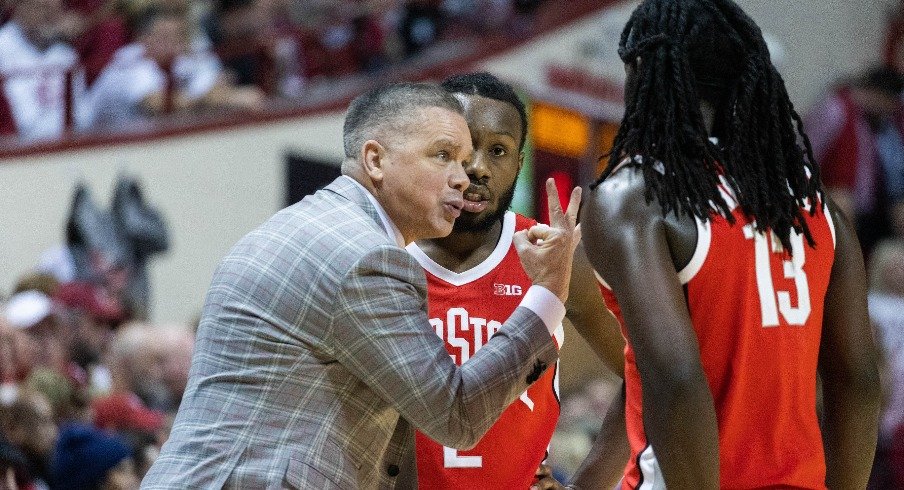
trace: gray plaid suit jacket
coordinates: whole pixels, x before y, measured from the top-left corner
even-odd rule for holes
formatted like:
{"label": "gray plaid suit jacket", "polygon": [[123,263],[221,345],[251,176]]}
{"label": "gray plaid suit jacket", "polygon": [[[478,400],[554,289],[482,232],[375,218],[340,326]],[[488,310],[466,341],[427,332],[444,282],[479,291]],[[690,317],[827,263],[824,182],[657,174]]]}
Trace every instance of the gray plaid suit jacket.
{"label": "gray plaid suit jacket", "polygon": [[308,488],[312,489],[411,488],[416,486],[413,426],[444,445],[461,448],[473,447],[503,411],[536,378],[538,367],[553,363],[558,353],[542,320],[528,308],[519,307],[491,340],[460,368],[455,365],[428,321],[426,280],[422,268],[387,235],[371,202],[351,180],[340,177],[328,187],[281,211],[237,243],[215,271],[202,316],[188,386],[169,438],[141,488]]}

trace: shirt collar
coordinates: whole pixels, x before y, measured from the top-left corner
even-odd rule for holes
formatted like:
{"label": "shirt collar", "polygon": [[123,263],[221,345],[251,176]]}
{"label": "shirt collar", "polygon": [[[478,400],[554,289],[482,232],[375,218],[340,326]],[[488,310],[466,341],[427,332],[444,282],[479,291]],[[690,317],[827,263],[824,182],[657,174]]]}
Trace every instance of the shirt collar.
{"label": "shirt collar", "polygon": [[349,176],[344,175],[343,177],[349,180],[360,189],[375,208],[379,217],[388,236],[394,238],[399,247],[405,248],[405,244],[404,239],[400,231],[387,214],[384,209],[369,190],[357,181]]}

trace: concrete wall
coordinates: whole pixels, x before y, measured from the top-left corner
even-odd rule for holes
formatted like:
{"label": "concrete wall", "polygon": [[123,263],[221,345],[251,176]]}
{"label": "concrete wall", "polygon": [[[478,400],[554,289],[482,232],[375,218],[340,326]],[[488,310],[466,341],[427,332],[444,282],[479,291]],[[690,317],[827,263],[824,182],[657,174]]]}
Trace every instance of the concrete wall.
{"label": "concrete wall", "polygon": [[148,201],[159,207],[170,228],[172,240],[170,253],[152,262],[151,279],[153,299],[152,319],[167,322],[188,321],[198,314],[212,273],[219,260],[240,237],[254,228],[282,206],[284,197],[284,156],[287,151],[297,151],[315,158],[338,161],[341,154],[341,117],[329,116],[173,138],[151,143],[128,144],[0,162],[0,292],[8,292],[16,279],[35,265],[42,251],[61,242],[75,183],[79,180],[87,182],[99,205],[108,205],[117,174],[124,171],[137,176],[143,184]]}

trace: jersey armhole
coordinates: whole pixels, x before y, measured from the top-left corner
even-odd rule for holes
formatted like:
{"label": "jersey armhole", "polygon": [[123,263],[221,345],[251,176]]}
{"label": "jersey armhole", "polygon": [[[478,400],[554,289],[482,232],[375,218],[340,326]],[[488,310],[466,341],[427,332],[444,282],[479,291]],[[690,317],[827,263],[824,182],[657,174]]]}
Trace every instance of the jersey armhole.
{"label": "jersey armhole", "polygon": [[[695,219],[697,230],[697,241],[694,252],[688,264],[678,272],[678,278],[682,285],[689,283],[701,269],[708,255],[712,239],[711,226],[709,222]],[[608,290],[612,291],[611,287],[601,276],[595,269],[593,272],[596,279],[600,284]]]}
{"label": "jersey armhole", "polygon": [[701,269],[708,255],[711,243],[712,236],[711,225],[709,221],[703,221],[695,218],[696,227],[698,232],[697,237],[697,241],[694,252],[688,264],[678,272],[678,278],[682,285],[688,284],[696,275]]}
{"label": "jersey armhole", "polygon": [[601,285],[607,289],[607,290],[612,291],[612,289],[596,270],[593,270],[593,273],[596,279],[599,283]]}

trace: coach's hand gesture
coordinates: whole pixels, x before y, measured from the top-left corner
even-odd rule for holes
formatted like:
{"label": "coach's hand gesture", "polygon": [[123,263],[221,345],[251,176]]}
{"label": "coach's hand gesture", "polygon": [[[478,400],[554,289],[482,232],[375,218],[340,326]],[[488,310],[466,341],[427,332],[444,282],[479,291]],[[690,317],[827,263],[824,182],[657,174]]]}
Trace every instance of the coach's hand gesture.
{"label": "coach's hand gesture", "polygon": [[574,251],[580,240],[580,227],[575,224],[581,197],[581,187],[576,187],[572,192],[567,210],[563,212],[553,179],[548,179],[546,185],[550,224],[538,224],[526,230],[515,233],[513,241],[519,255],[522,265],[534,284],[545,287],[554,294],[564,303],[567,298]]}

